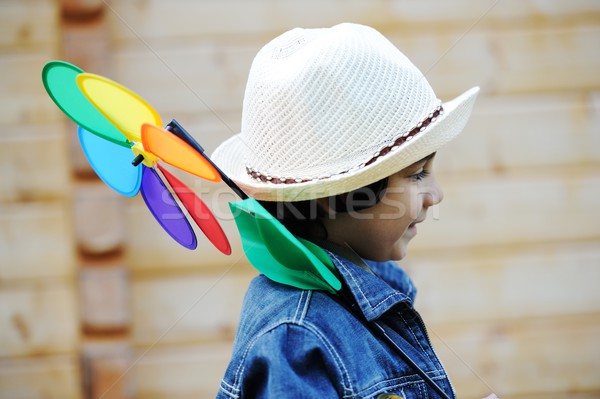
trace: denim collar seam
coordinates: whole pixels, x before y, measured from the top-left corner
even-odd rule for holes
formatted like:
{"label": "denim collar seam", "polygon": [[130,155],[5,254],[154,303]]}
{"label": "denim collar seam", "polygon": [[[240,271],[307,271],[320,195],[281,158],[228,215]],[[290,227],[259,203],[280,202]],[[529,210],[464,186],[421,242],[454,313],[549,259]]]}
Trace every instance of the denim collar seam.
{"label": "denim collar seam", "polygon": [[[329,252],[339,266],[343,268],[353,281],[354,285],[358,290],[372,311],[374,312],[390,298],[395,297],[399,297],[399,299],[396,303],[411,299],[407,295],[400,292],[390,287],[390,289],[394,291],[386,297],[379,301],[377,304],[373,305],[356,280],[353,273],[349,269],[344,263],[336,254]],[[355,291],[351,289],[353,292]]]}
{"label": "denim collar seam", "polygon": [[[366,302],[372,307],[369,300],[356,280],[353,273],[351,273],[348,267],[334,254],[331,255],[335,258],[335,259],[341,268],[342,267],[347,274],[351,278],[354,285],[358,290]],[[353,290],[351,289],[351,291],[355,291]]]}
{"label": "denim collar seam", "polygon": [[[430,356],[429,351],[426,350],[421,343],[410,324],[407,321],[402,312],[398,312],[398,315],[402,321],[407,327],[410,332],[416,341],[423,352],[425,353],[431,364],[435,364],[437,369],[437,364],[434,359]],[[432,347],[430,347],[430,351],[434,351]]]}

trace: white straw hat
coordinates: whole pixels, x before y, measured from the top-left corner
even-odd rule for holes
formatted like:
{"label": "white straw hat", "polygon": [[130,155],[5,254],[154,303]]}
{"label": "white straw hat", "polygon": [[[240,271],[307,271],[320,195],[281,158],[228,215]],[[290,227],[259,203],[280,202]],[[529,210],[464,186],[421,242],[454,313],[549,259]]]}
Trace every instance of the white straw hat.
{"label": "white straw hat", "polygon": [[474,87],[451,101],[442,104],[421,72],[390,42],[376,30],[362,25],[345,23],[324,29],[293,29],[272,40],[257,53],[250,70],[243,105],[241,132],[221,144],[212,155],[213,161],[249,195],[259,200],[276,201],[296,201],[330,196],[354,190],[384,178],[433,153],[460,133],[468,120],[479,88]]}

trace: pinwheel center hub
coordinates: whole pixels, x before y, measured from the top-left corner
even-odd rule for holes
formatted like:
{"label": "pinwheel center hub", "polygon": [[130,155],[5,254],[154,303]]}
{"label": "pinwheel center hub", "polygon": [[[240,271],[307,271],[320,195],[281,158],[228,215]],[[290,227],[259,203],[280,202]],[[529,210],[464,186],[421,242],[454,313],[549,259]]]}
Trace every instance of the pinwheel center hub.
{"label": "pinwheel center hub", "polygon": [[158,159],[156,156],[149,152],[145,150],[142,143],[140,142],[136,142],[131,148],[132,151],[136,157],[141,156],[143,157],[142,163],[148,167],[154,167]]}

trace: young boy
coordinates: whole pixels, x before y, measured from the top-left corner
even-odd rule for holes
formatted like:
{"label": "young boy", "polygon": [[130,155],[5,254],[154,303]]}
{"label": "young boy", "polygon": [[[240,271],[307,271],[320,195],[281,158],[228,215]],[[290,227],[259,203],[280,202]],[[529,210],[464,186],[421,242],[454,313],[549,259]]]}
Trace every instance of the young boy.
{"label": "young boy", "polygon": [[259,51],[250,70],[243,106],[242,132],[223,143],[211,157],[246,193],[258,200],[294,234],[325,247],[346,292],[345,300],[324,291],[304,290],[274,282],[262,275],[254,279],[247,292],[230,364],[220,387],[218,398],[412,398],[455,397],[453,389],[442,365],[433,350],[422,320],[413,307],[416,290],[407,274],[393,261],[402,259],[428,209],[444,198],[431,169],[436,151],[463,131],[479,89],[474,87],[450,102],[440,102],[422,74],[407,58],[375,29],[355,24],[342,24],[326,29],[293,29],[274,39]]}

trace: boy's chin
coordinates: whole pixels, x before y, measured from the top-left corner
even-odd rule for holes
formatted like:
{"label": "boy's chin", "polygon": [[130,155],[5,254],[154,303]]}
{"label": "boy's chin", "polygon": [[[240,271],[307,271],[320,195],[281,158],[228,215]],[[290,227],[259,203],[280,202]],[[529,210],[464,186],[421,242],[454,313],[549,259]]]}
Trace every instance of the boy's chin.
{"label": "boy's chin", "polygon": [[394,247],[389,260],[397,261],[401,260],[406,257],[408,250],[408,242],[404,242],[402,241],[398,243],[397,243],[395,247]]}

